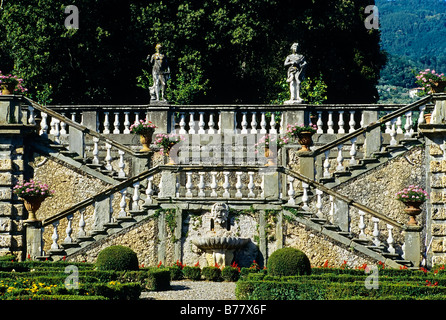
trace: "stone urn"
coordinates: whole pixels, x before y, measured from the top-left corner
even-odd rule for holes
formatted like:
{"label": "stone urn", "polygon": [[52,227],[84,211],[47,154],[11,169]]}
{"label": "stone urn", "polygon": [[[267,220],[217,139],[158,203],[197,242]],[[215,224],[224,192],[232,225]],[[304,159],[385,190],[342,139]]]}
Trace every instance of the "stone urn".
{"label": "stone urn", "polygon": [[10,95],[14,94],[15,84],[11,83],[3,83],[5,84],[0,84],[1,86],[2,95]]}
{"label": "stone urn", "polygon": [[264,151],[264,155],[267,159],[267,164],[266,162],[265,166],[274,166],[278,163],[276,163],[277,157],[276,152],[275,152],[268,147],[265,147]]}
{"label": "stone urn", "polygon": [[419,207],[425,202],[417,201],[406,201],[404,202],[403,202],[406,207],[404,210],[404,211],[408,216],[409,214],[409,220],[408,225],[417,225],[416,216],[418,216],[422,211],[423,210]]}
{"label": "stone urn", "polygon": [[139,150],[142,152],[147,152],[151,151],[150,147],[149,147],[152,141],[152,137],[154,132],[154,129],[148,128],[147,130],[140,134],[140,142],[142,146],[142,149]]}
{"label": "stone urn", "polygon": [[297,134],[299,144],[302,146],[301,151],[311,151],[310,148],[310,146],[314,144],[313,143],[312,137],[314,133],[309,131],[302,131]]}
{"label": "stone urn", "polygon": [[217,264],[221,267],[228,266],[230,265],[234,255],[234,251],[243,247],[247,245],[250,239],[246,238],[231,237],[204,237],[196,238],[192,239],[192,243],[202,250],[206,252],[206,258],[208,265],[212,266]]}
{"label": "stone urn", "polygon": [[28,213],[28,219],[25,221],[30,222],[39,221],[36,217],[36,212],[40,207],[42,203],[46,198],[45,196],[41,197],[37,196],[30,196],[21,198],[24,202],[25,209],[26,209]]}

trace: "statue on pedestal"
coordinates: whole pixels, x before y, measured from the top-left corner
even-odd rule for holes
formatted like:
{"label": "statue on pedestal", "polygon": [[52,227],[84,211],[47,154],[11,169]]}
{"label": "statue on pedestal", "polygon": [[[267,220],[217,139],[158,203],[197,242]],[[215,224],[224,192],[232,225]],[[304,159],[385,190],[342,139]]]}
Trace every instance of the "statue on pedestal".
{"label": "statue on pedestal", "polygon": [[160,101],[166,102],[164,97],[165,89],[167,81],[170,77],[170,69],[166,55],[162,53],[162,44],[157,44],[155,48],[155,53],[146,57],[150,65],[153,65],[152,69],[153,85],[150,89],[151,100]]}
{"label": "statue on pedestal", "polygon": [[288,55],[285,61],[284,65],[289,67],[287,73],[287,82],[290,83],[290,100],[283,102],[286,104],[297,104],[302,103],[303,100],[300,97],[300,86],[301,82],[300,80],[300,76],[304,68],[307,63],[304,58],[304,56],[296,53],[298,47],[298,43],[293,43],[292,47],[291,45],[292,54]]}

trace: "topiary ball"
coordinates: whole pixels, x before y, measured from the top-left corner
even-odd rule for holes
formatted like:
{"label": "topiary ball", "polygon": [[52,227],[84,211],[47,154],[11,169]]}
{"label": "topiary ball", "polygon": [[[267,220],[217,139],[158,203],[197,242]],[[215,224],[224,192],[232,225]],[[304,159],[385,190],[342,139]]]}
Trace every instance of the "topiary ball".
{"label": "topiary ball", "polygon": [[124,246],[117,245],[115,246],[111,246],[104,249],[99,252],[96,262],[96,266],[98,270],[113,270],[117,271],[134,270],[138,270],[139,266],[138,259],[136,254],[133,250],[129,248]]}
{"label": "topiary ball", "polygon": [[275,251],[269,258],[267,264],[267,274],[274,276],[283,276],[306,275],[311,275],[311,266],[309,258],[301,251],[297,249],[288,247],[289,248],[282,248]]}

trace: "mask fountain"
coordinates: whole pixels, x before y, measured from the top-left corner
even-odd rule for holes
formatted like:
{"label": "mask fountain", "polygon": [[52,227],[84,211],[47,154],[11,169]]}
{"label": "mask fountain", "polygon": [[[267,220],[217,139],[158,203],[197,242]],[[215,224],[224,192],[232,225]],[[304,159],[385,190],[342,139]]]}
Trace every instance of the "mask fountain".
{"label": "mask fountain", "polygon": [[221,267],[228,265],[230,265],[236,250],[242,248],[251,240],[246,238],[233,237],[228,219],[229,209],[227,204],[223,203],[215,203],[211,210],[212,217],[210,221],[210,228],[203,236],[192,239],[192,243],[200,249],[206,252],[206,258],[208,265],[213,266],[217,264]]}

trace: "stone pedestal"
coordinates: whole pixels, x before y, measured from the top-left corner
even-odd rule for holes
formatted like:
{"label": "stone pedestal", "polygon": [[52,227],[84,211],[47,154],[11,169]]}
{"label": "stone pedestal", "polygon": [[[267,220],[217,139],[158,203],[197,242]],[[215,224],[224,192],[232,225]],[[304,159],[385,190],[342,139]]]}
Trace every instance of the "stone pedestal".
{"label": "stone pedestal", "polygon": [[407,226],[407,229],[405,231],[405,259],[411,261],[414,267],[420,267],[422,259],[421,246],[421,232],[423,229],[423,227],[417,226]]}
{"label": "stone pedestal", "polygon": [[41,221],[34,221],[32,222],[25,222],[24,225],[26,229],[26,257],[32,260],[37,260],[37,258],[43,255],[43,239],[42,235],[43,231]]}

